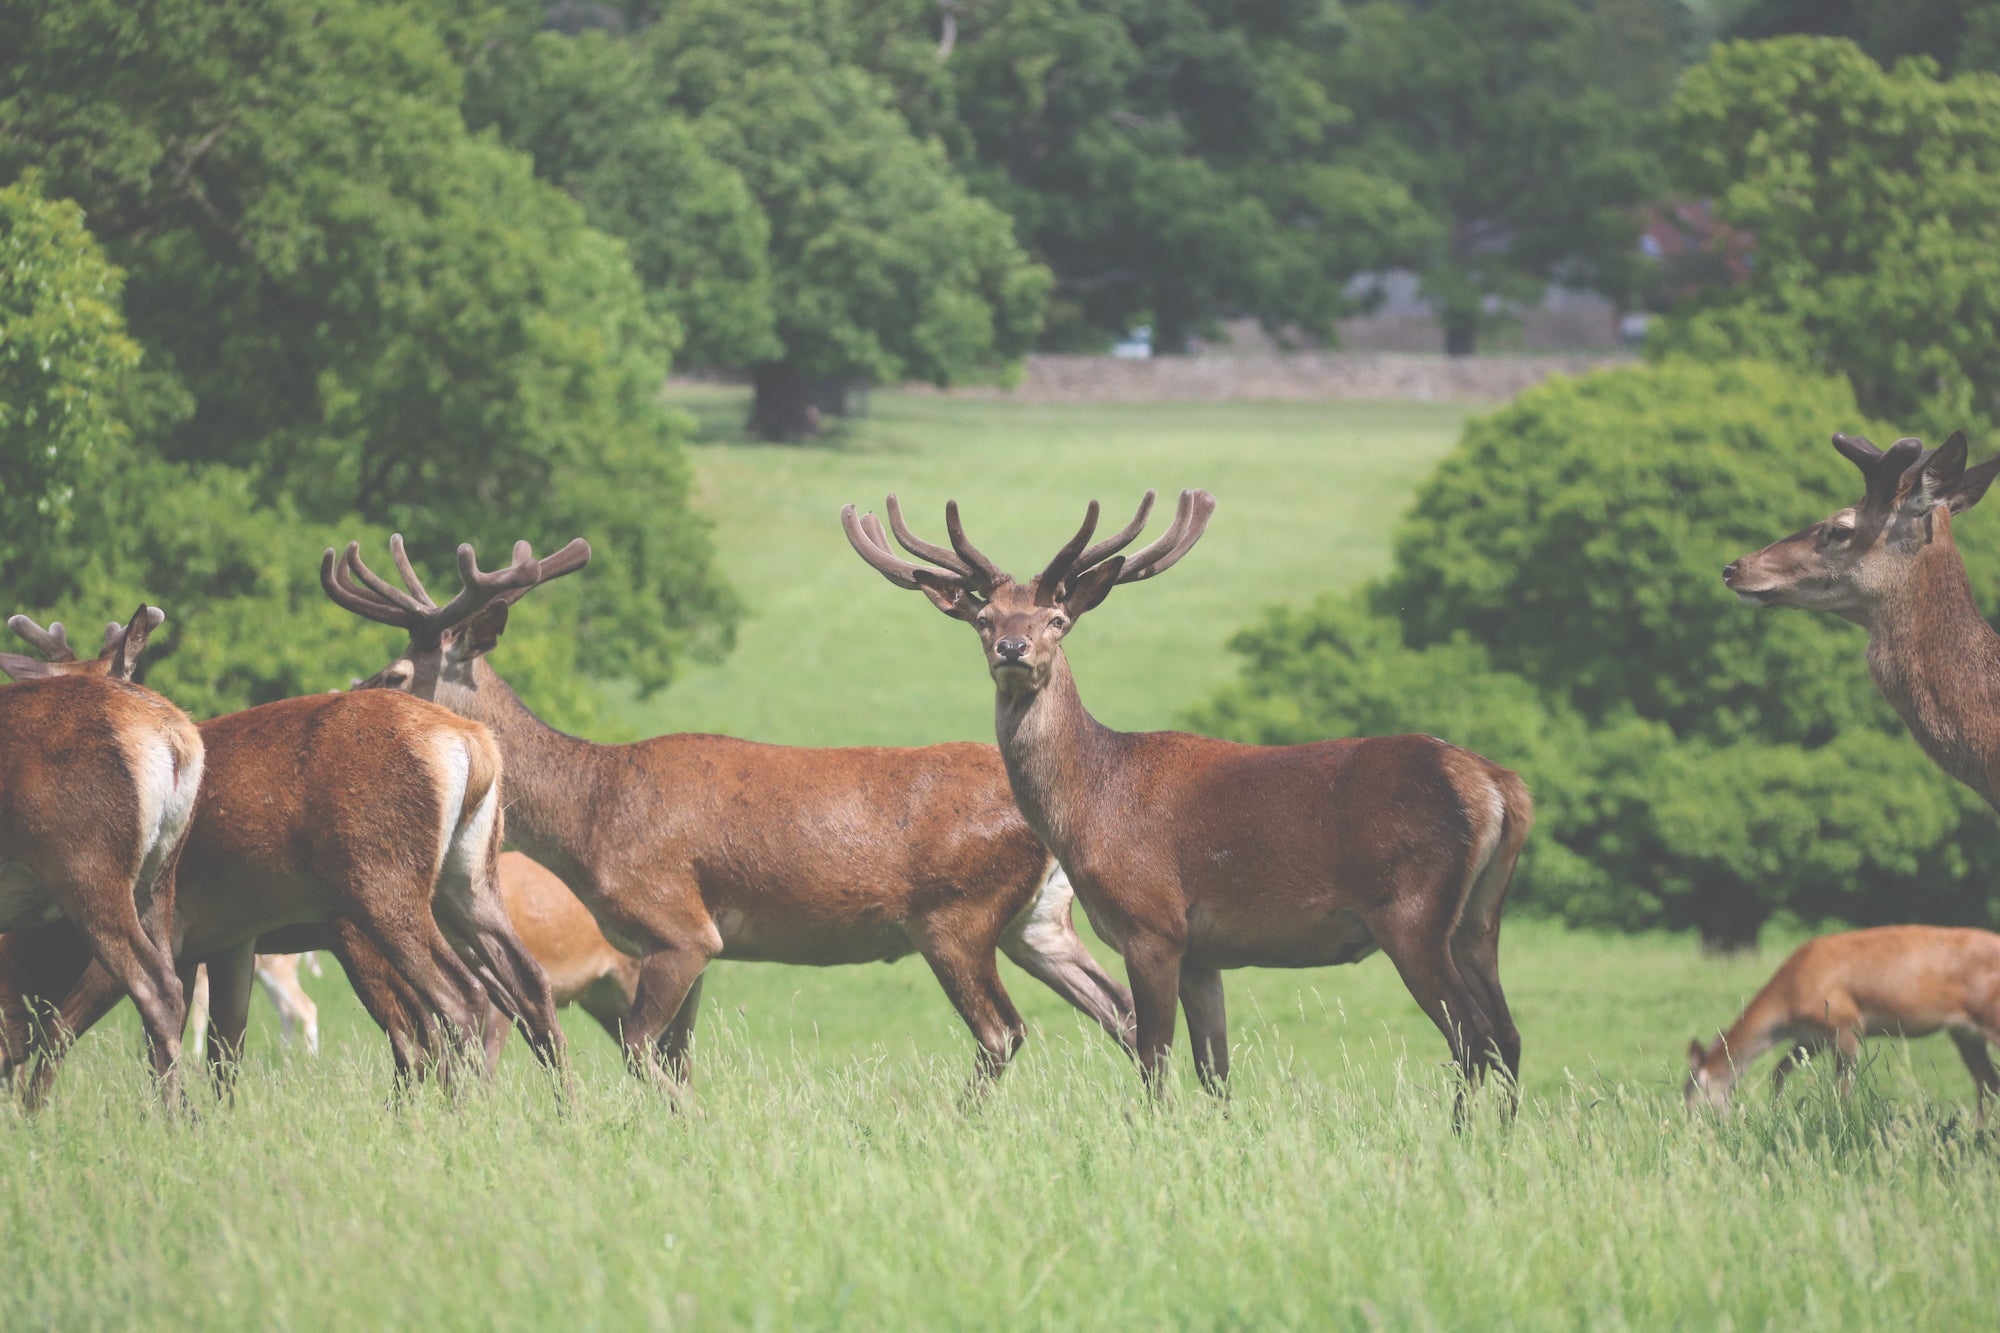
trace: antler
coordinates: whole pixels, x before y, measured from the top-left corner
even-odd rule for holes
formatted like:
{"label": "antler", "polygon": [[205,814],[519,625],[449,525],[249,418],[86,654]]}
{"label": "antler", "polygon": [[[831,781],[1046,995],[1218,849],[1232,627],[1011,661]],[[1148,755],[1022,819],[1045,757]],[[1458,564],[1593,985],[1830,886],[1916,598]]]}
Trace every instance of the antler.
{"label": "antler", "polygon": [[14,633],[32,646],[50,663],[65,663],[79,660],[67,639],[65,627],[59,622],[51,622],[46,631],[26,615],[16,615],[9,618],[7,624]]}
{"label": "antler", "polygon": [[1908,437],[1898,440],[1885,452],[1864,436],[1837,433],[1832,437],[1835,448],[1864,474],[1866,502],[1886,505],[1894,500],[1902,477],[1909,470],[1926,462],[1931,451],[1925,450],[1920,440]]}
{"label": "antler", "polygon": [[538,585],[581,568],[590,560],[590,546],[578,537],[553,555],[537,560],[528,541],[515,543],[511,565],[491,572],[480,571],[470,542],[457,547],[457,561],[463,587],[442,609],[435,604],[409,561],[400,533],[390,538],[390,551],[405,588],[398,588],[369,569],[361,559],[358,542],[350,542],[342,555],[328,547],[322,559],[321,583],[328,596],[337,604],[362,617],[406,630],[414,641],[433,642],[493,602],[512,603]]}
{"label": "antler", "polygon": [[920,586],[915,576],[920,572],[983,596],[1011,578],[966,540],[955,501],[947,502],[947,530],[953,546],[949,549],[918,539],[904,522],[896,496],[891,492],[884,501],[896,539],[907,551],[933,564],[917,565],[895,555],[875,514],[860,515],[852,503],[841,510],[843,528],[857,553],[893,584],[912,590]]}
{"label": "antler", "polygon": [[[1051,603],[1063,596],[1079,577],[1116,556],[1143,528],[1151,512],[1157,493],[1148,489],[1133,520],[1117,533],[1085,549],[1100,512],[1096,500],[1090,503],[1084,523],[1075,536],[1058,553],[1035,581],[1037,600]],[[1215,498],[1204,490],[1182,490],[1174,521],[1159,539],[1123,560],[1115,584],[1135,582],[1160,574],[1176,563],[1201,536],[1216,506]]]}

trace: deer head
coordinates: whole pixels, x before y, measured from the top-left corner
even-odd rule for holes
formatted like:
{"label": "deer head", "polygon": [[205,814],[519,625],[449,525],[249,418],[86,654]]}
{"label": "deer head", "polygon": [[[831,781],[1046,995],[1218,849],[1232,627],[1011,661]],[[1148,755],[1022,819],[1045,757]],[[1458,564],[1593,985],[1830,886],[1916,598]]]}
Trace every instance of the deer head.
{"label": "deer head", "polygon": [[1964,432],[1956,432],[1936,450],[1925,450],[1919,440],[1905,437],[1883,452],[1864,437],[1835,434],[1832,443],[1864,475],[1865,491],[1861,501],[1726,566],[1723,583],[1751,606],[1823,609],[1865,625],[1874,607],[1903,583],[1912,559],[1943,532],[1948,540],[1950,516],[1977,504],[2000,469],[2000,457],[1968,469]]}
{"label": "deer head", "polygon": [[103,647],[98,657],[79,661],[60,622],[53,622],[45,629],[23,614],[9,618],[8,626],[42,655],[38,657],[0,652],[0,670],[18,682],[61,675],[96,674],[126,681],[131,680],[152,633],[165,621],[162,609],[142,604],[128,623],[112,622],[106,626]]}
{"label": "deer head", "polygon": [[471,688],[472,663],[494,647],[504,630],[510,606],[538,585],[584,567],[591,555],[589,544],[579,537],[549,557],[536,560],[527,541],[516,542],[511,565],[489,573],[479,570],[472,544],[460,544],[456,553],[462,588],[443,608],[436,605],[412,567],[399,534],[390,538],[390,553],[404,586],[400,589],[374,573],[361,561],[358,543],[350,542],[343,554],[328,547],[322,559],[321,586],[335,603],[366,619],[404,629],[410,640],[401,654],[356,688],[393,688],[434,699],[440,680]]}
{"label": "deer head", "polygon": [[955,500],[946,504],[947,548],[924,541],[910,533],[893,493],[885,500],[891,530],[904,549],[928,564],[913,564],[893,554],[876,515],[860,516],[851,504],[841,510],[847,538],[861,557],[896,586],[922,591],[943,613],[971,623],[980,634],[993,680],[1003,693],[1035,692],[1047,683],[1063,639],[1079,618],[1102,602],[1113,586],[1148,579],[1172,567],[1200,538],[1217,503],[1205,490],[1182,490],[1174,521],[1160,538],[1129,557],[1119,554],[1142,531],[1156,499],[1149,489],[1132,521],[1112,536],[1091,545],[1100,510],[1093,499],[1081,528],[1031,581],[1021,585],[966,540]]}
{"label": "deer head", "polygon": [[1684,1102],[1690,1109],[1705,1108],[1716,1114],[1726,1114],[1735,1080],[1734,1070],[1727,1053],[1725,1039],[1720,1035],[1707,1047],[1697,1038],[1691,1040],[1688,1051],[1690,1074],[1684,1086]]}

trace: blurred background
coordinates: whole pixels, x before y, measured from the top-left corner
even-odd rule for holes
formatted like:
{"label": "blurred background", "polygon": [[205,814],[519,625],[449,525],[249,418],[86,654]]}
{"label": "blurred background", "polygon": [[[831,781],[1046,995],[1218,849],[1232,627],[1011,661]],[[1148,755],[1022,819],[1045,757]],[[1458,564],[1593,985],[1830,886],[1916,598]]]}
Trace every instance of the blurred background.
{"label": "blurred background", "polygon": [[[1854,498],[1830,431],[1991,437],[2000,375],[2000,4],[1930,0],[677,0],[667,3],[314,0],[4,0],[0,26],[0,577],[7,610],[95,625],[151,600],[170,616],[145,678],[199,717],[345,683],[380,666],[397,641],[328,605],[315,583],[320,550],[353,538],[381,560],[394,530],[448,589],[451,548],[592,539],[591,568],[527,601],[493,662],[549,721],[604,741],[697,728],[803,745],[990,737],[990,692],[970,635],[884,585],[845,549],[836,511],[897,491],[924,530],[958,497],[975,539],[1007,567],[1039,566],[1095,496],[1117,514],[1149,487],[1207,486],[1222,503],[1205,543],[1168,579],[1117,594],[1073,642],[1084,698],[1105,721],[1266,741],[1431,730],[1522,771],[1542,811],[1512,908],[1593,929],[1694,931],[1715,951],[1820,924],[1915,919],[1991,924],[2000,844],[1990,812],[1934,770],[1874,693],[1854,627],[1798,613],[1752,614],[1720,589],[1720,565]],[[2000,545],[1977,513],[1960,527],[1981,605],[2000,603]]]}

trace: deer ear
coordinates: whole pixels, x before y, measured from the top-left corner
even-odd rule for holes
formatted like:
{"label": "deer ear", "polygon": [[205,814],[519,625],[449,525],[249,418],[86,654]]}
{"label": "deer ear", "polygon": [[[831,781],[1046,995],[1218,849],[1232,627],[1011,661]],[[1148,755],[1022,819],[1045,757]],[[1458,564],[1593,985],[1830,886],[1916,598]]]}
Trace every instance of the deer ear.
{"label": "deer ear", "polygon": [[1963,431],[1956,432],[1924,461],[1922,469],[1908,493],[1908,502],[1921,510],[1927,510],[1947,501],[1959,485],[1964,476],[1967,452]]}
{"label": "deer ear", "polygon": [[57,665],[32,656],[0,652],[0,670],[13,680],[18,681],[47,678],[62,674]]}
{"label": "deer ear", "polygon": [[1086,571],[1074,579],[1063,592],[1061,600],[1064,607],[1074,619],[1093,609],[1102,602],[1116,584],[1125,562],[1125,556],[1116,556]]}
{"label": "deer ear", "polygon": [[131,680],[149,641],[150,633],[164,621],[164,611],[142,604],[105,654],[109,661],[107,672],[113,679]]}
{"label": "deer ear", "polygon": [[1966,470],[1948,498],[1951,513],[1960,513],[1978,503],[1996,476],[2000,474],[2000,456]]}
{"label": "deer ear", "polygon": [[1699,1069],[1706,1059],[1706,1050],[1698,1037],[1690,1041],[1688,1053],[1691,1069]]}
{"label": "deer ear", "polygon": [[938,609],[949,616],[970,622],[978,615],[979,606],[963,587],[954,580],[944,578],[926,569],[918,568],[911,573],[912,579]]}
{"label": "deer ear", "polygon": [[510,603],[503,599],[490,602],[471,617],[460,627],[456,636],[457,655],[468,658],[484,655],[493,649],[506,628]]}

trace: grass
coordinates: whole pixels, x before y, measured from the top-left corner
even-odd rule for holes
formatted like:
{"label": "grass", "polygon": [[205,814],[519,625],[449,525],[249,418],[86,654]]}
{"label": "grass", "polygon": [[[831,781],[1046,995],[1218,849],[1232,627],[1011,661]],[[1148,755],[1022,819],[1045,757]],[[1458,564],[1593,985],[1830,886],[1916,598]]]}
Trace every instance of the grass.
{"label": "grass", "polygon": [[[893,490],[917,532],[942,542],[944,501],[957,498],[971,539],[1002,566],[1027,578],[1074,532],[1091,497],[1104,502],[1106,531],[1123,524],[1149,486],[1163,495],[1151,532],[1163,530],[1179,488],[1200,485],[1221,501],[1203,542],[1167,577],[1117,592],[1068,643],[1088,704],[1105,723],[1125,729],[1165,728],[1234,673],[1223,645],[1260,606],[1349,585],[1387,568],[1392,525],[1416,484],[1455,441],[1466,410],[1457,403],[1034,405],[885,394],[830,447],[763,446],[733,441],[694,448],[703,510],[714,518],[721,561],[748,604],[737,650],[723,664],[693,668],[665,694],[621,706],[617,722],[633,736],[697,729],[797,745],[906,744],[992,737],[991,690],[972,631],[938,614],[922,596],[890,587],[849,549],[837,517],[845,502],[876,510]],[[683,387],[676,392],[716,436],[741,416],[739,393]]]}
{"label": "grass", "polygon": [[[1687,1038],[1727,1023],[1793,940],[1772,939],[1762,958],[1703,959],[1685,937],[1602,937],[1522,919],[1508,924],[1502,969],[1526,1044],[1521,1113],[1508,1125],[1489,1091],[1457,1134],[1441,1041],[1380,957],[1342,970],[1229,974],[1234,1096],[1226,1108],[1195,1091],[1182,1041],[1172,1100],[1155,1109],[1110,1043],[1003,960],[1030,1042],[990,1096],[964,1101],[973,1046],[922,963],[823,970],[718,962],[697,1033],[697,1096],[681,1113],[625,1078],[611,1045],[586,1019],[571,1022],[576,1096],[564,1113],[517,1041],[494,1084],[455,1103],[432,1088],[390,1105],[386,1047],[338,980],[316,982],[326,1049],[317,1061],[278,1048],[272,1012],[258,1000],[241,1092],[188,1124],[153,1111],[129,1007],[79,1045],[50,1111],[32,1120],[0,1107],[0,1329],[246,1324],[276,1327],[1445,1327],[1988,1326],[2000,1252],[2000,1155],[1971,1121],[1971,1088],[1948,1042],[1876,1043],[1858,1095],[1835,1098],[1825,1067],[1808,1068],[1774,1106],[1759,1067],[1731,1120],[1688,1116],[1678,1102]],[[808,744],[989,737],[991,701],[969,632],[878,580],[844,546],[837,506],[899,490],[926,531],[956,494],[976,540],[1002,562],[1031,567],[1067,536],[1089,494],[1119,513],[1146,486],[1208,485],[1223,503],[1205,542],[1172,576],[1117,594],[1073,640],[1086,698],[1114,726],[1163,726],[1230,673],[1222,642],[1261,604],[1346,585],[1384,566],[1395,512],[1457,431],[1458,409],[1418,405],[1041,408],[878,395],[874,414],[828,450],[710,443],[695,461],[724,556],[751,609],[737,656],[623,712],[633,734],[691,726]],[[736,396],[701,390],[687,404],[710,424],[741,411]]]}

